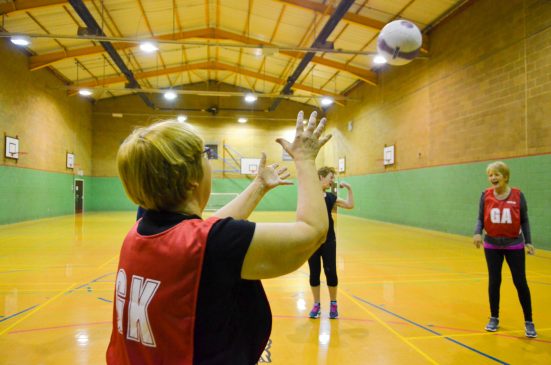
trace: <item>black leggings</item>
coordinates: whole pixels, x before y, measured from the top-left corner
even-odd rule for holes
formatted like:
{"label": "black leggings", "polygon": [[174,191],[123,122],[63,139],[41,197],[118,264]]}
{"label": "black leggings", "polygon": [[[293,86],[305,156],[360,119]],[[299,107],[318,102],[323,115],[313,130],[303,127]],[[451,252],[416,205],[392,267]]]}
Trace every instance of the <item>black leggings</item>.
{"label": "black leggings", "polygon": [[332,240],[324,243],[320,247],[310,258],[308,261],[310,272],[310,285],[315,287],[320,285],[321,263],[319,259],[323,259],[323,267],[327,283],[328,286],[335,287],[338,285],[338,279],[336,269],[336,240]]}
{"label": "black leggings", "polygon": [[523,311],[525,321],[532,321],[531,294],[526,280],[525,263],[525,254],[524,249],[516,250],[490,249],[485,249],[485,254],[489,275],[489,285],[488,289],[491,313],[491,317],[499,317],[500,290],[501,280],[501,272],[504,259],[506,260],[511,272],[514,284],[516,288]]}

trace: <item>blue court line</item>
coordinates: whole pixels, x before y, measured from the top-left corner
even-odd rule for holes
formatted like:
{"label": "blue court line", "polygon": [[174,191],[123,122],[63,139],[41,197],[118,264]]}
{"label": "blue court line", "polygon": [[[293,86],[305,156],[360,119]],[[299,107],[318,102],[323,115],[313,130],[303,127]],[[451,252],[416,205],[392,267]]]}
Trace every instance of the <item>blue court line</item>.
{"label": "blue court line", "polygon": [[96,298],[98,299],[108,303],[112,303],[112,300],[107,299],[99,297]]}
{"label": "blue court line", "polygon": [[101,276],[88,282],[77,287],[67,292],[67,294],[69,294],[80,289],[84,287],[86,287],[95,282],[97,282],[105,277],[112,275],[114,273],[109,273]]}
{"label": "blue court line", "polygon": [[359,297],[353,295],[351,296],[362,302],[393,316],[399,318],[404,321],[422,329],[431,333],[438,336],[442,336],[445,339],[465,348],[470,350],[494,361],[504,365],[510,365],[510,364],[478,350],[456,340],[442,335],[442,334],[424,326],[399,315],[386,309],[382,307],[369,302]]}
{"label": "blue court line", "polygon": [[1,320],[0,318],[0,322],[2,322],[17,316],[26,312],[38,306],[38,304],[33,306],[32,306],[19,312],[3,318]]}

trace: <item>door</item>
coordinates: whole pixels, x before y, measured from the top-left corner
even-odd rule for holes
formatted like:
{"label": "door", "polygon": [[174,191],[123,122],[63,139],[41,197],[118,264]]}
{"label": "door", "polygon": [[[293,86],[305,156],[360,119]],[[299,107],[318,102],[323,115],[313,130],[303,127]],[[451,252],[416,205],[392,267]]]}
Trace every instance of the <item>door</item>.
{"label": "door", "polygon": [[83,180],[75,180],[75,213],[82,213],[83,209]]}

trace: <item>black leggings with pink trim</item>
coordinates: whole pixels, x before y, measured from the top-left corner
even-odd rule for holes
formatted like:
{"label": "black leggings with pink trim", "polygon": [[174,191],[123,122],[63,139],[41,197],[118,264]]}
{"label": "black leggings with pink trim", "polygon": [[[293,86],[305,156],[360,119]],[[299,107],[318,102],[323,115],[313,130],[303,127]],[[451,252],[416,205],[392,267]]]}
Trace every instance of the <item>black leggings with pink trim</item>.
{"label": "black leggings with pink trim", "polygon": [[512,250],[502,249],[493,249],[485,248],[485,254],[489,276],[489,284],[488,289],[491,313],[492,317],[499,318],[500,291],[500,287],[502,279],[502,266],[505,259],[510,269],[515,287],[517,291],[519,300],[523,310],[525,321],[532,321],[531,296],[526,277],[525,264],[525,254],[524,249],[516,249]]}

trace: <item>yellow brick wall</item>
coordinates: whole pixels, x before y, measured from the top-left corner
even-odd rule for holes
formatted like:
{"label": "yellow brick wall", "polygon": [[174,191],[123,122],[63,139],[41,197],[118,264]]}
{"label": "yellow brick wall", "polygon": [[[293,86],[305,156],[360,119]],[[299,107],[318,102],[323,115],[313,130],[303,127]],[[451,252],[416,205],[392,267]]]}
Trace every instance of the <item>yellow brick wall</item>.
{"label": "yellow brick wall", "polygon": [[[353,91],[346,107],[334,106],[329,110],[329,130],[335,136],[321,154],[319,164],[337,165],[339,157],[346,157],[348,176],[377,172],[471,162],[475,161],[547,153],[551,152],[551,3],[543,0],[478,0],[447,19],[429,33],[430,53],[426,59],[418,59],[403,67],[386,66],[380,70],[379,86],[362,85]],[[221,114],[215,119],[190,117],[190,122],[199,128],[207,143],[228,144],[247,157],[253,157],[265,149],[271,161],[278,161],[281,151],[272,141],[292,128],[292,121],[282,121],[294,116],[300,108],[309,109],[294,103],[282,103],[275,113],[259,113],[259,117],[275,119],[270,121],[258,119],[242,126]],[[121,99],[114,101],[102,101],[95,107],[94,176],[115,176],[114,159],[116,147],[135,125],[154,118],[141,101],[129,98],[125,101]],[[383,149],[385,145],[396,145],[396,165],[384,169],[383,164]],[[110,112],[136,110],[140,117],[111,120]],[[219,98],[211,102],[224,104],[229,108],[244,107],[232,98]],[[190,103],[189,108],[205,107],[209,102]],[[223,168],[219,161],[213,163],[214,170]],[[349,120],[353,126],[352,132],[347,130]]]}
{"label": "yellow brick wall", "polygon": [[[262,151],[266,153],[268,163],[277,163],[288,168],[294,177],[294,167],[291,161],[282,161],[282,149],[274,140],[279,137],[284,137],[291,141],[294,134],[297,113],[302,109],[308,117],[314,107],[283,100],[275,112],[253,111],[245,109],[240,112],[233,110],[224,110],[224,108],[233,109],[238,108],[239,99],[235,97],[226,97],[222,100],[207,101],[205,97],[193,96],[186,96],[186,109],[198,109],[215,103],[221,107],[220,111],[215,117],[207,112],[193,111],[181,112],[189,116],[187,122],[194,126],[207,144],[217,144],[220,157],[216,160],[210,160],[213,171],[229,170],[236,167],[223,162],[223,157],[230,159],[230,152],[239,162],[239,156],[246,158],[259,158]],[[162,112],[163,100],[154,96],[150,96],[159,110],[151,110],[136,96],[128,96],[99,101],[95,106],[93,115],[94,123],[93,152],[94,167],[93,176],[117,176],[115,159],[118,147],[134,128],[150,124],[158,120],[174,118],[178,113],[174,112]],[[213,177],[243,177],[238,174],[217,172]],[[237,115],[247,116],[249,120],[246,124],[237,123]],[[113,118],[112,113],[123,113],[123,118]],[[223,144],[228,145],[233,152],[223,151]],[[258,103],[265,103],[269,106],[270,100],[260,101]],[[317,164],[324,163],[321,157]]]}
{"label": "yellow brick wall", "polygon": [[[417,59],[407,65],[399,67],[385,66],[380,71],[379,86],[362,85],[350,93],[351,100],[346,108],[334,108],[328,116],[337,123],[339,148],[327,158],[335,160],[340,155],[347,156],[348,174],[358,175],[385,171],[382,162],[384,146],[395,144],[397,164],[385,170],[396,170],[538,154],[551,153],[551,2],[542,0],[481,0],[473,2],[463,10],[447,19],[429,33],[430,51],[427,59]],[[348,132],[346,128],[349,121],[353,121],[353,132]]]}
{"label": "yellow brick wall", "polygon": [[[53,74],[46,70],[32,72],[28,71],[28,56],[4,38],[0,42],[0,126],[2,153],[0,165],[11,166],[54,172],[74,174],[81,170],[84,175],[90,175],[92,168],[91,102],[75,96],[71,97],[67,96],[64,86]],[[20,157],[17,161],[4,158],[4,134],[19,138]],[[76,168],[72,171],[66,168],[66,152],[74,152]]]}

